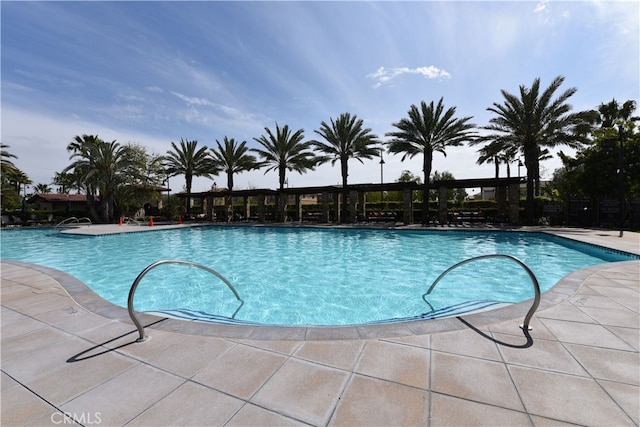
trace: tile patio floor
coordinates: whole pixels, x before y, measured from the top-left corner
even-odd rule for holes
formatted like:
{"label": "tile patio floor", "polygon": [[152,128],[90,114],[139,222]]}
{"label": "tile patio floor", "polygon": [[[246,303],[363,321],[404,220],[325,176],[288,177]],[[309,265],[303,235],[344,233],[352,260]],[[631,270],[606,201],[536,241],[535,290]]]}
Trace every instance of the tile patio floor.
{"label": "tile patio floor", "polygon": [[[541,307],[532,320],[530,338],[517,328],[528,308],[527,304],[453,319],[387,326],[322,330],[297,328],[283,333],[275,328],[207,327],[168,319],[146,329],[152,339],[136,344],[137,332],[123,310],[100,301],[77,280],[44,267],[1,260],[1,426],[40,426],[73,424],[111,426],[254,426],[273,425],[354,426],[571,425],[638,426],[640,422],[640,261],[605,264],[574,272],[543,296]],[[639,234],[629,233],[618,239],[617,233],[592,230],[554,230],[578,239],[636,253],[640,252]]]}

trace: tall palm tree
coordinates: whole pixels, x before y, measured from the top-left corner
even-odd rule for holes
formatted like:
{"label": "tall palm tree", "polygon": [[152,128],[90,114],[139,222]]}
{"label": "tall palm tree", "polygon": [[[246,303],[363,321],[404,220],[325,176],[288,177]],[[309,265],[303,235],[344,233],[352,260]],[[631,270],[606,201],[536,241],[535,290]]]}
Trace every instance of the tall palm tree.
{"label": "tall palm tree", "polygon": [[212,148],[211,151],[212,160],[216,168],[221,171],[226,172],[227,176],[227,189],[230,193],[225,199],[225,204],[227,212],[227,220],[231,221],[233,217],[232,197],[231,193],[233,189],[234,179],[233,181],[234,174],[259,168],[260,165],[255,156],[248,154],[250,150],[245,140],[238,144],[233,138],[229,139],[226,135],[223,140],[223,145],[216,139],[217,149]]}
{"label": "tall palm tree", "polygon": [[172,150],[167,151],[167,155],[164,158],[164,162],[168,176],[184,175],[185,179],[187,196],[186,199],[186,209],[187,215],[190,215],[191,209],[190,196],[192,185],[193,177],[204,177],[211,178],[219,173],[219,170],[208,155],[208,146],[197,147],[199,141],[193,140],[192,141],[181,139],[179,148],[174,142],[171,142]]}
{"label": "tall palm tree", "polygon": [[15,165],[13,163],[10,159],[17,159],[17,157],[5,149],[10,148],[8,145],[0,143],[0,168],[3,173],[11,169],[15,169]]}
{"label": "tall palm tree", "polygon": [[353,158],[363,164],[363,159],[369,159],[379,156],[379,149],[375,146],[380,143],[378,136],[372,133],[370,128],[363,128],[363,120],[347,112],[342,114],[335,120],[331,118],[330,125],[323,121],[318,129],[313,131],[323,138],[325,142],[314,140],[310,142],[323,156],[317,158],[318,164],[329,162],[333,165],[339,160],[341,168],[343,195],[343,218],[345,217],[348,207],[347,199],[348,195],[347,183],[348,177],[348,161]]}
{"label": "tall palm tree", "polygon": [[[304,136],[304,130],[299,128],[296,132],[292,132],[287,125],[281,128],[276,124],[276,128],[275,135],[268,127],[264,127],[266,134],[254,139],[264,148],[255,148],[250,151],[256,152],[262,159],[261,166],[268,166],[265,173],[274,170],[278,170],[279,185],[279,189],[282,190],[285,184],[287,171],[294,171],[301,174],[314,169],[317,161],[315,155],[309,148],[313,146],[311,142],[303,142]],[[286,210],[286,200],[282,203],[279,197],[277,211],[280,220],[284,219]]]}
{"label": "tall palm tree", "polygon": [[442,97],[435,106],[432,100],[428,105],[423,100],[419,108],[413,104],[408,112],[408,118],[404,118],[392,125],[399,130],[385,134],[393,138],[387,142],[389,152],[396,154],[403,153],[402,160],[423,154],[423,171],[424,175],[423,184],[422,223],[426,224],[428,220],[429,180],[432,169],[434,152],[439,152],[446,156],[446,148],[461,145],[465,142],[475,138],[472,129],[476,126],[468,121],[473,117],[455,118],[456,107],[451,107],[445,110]]}
{"label": "tall palm tree", "polygon": [[34,191],[37,193],[44,193],[49,194],[47,193],[52,193],[52,189],[50,188],[48,184],[43,183],[39,183],[34,187]]}
{"label": "tall palm tree", "polygon": [[73,163],[62,171],[67,172],[72,170],[87,189],[88,202],[92,209],[94,198],[91,196],[99,195],[100,212],[95,216],[104,222],[112,222],[115,217],[114,206],[117,189],[125,182],[126,177],[124,173],[130,165],[131,159],[127,149],[115,141],[105,142],[97,136],[89,135],[83,135],[82,137],[76,136],[67,148],[72,154],[69,159],[75,159]]}
{"label": "tall palm tree", "polygon": [[539,175],[539,147],[554,147],[563,144],[573,148],[578,148],[586,141],[585,124],[585,113],[570,113],[572,106],[566,102],[578,89],[574,88],[568,89],[554,99],[554,95],[564,81],[564,77],[558,75],[547,88],[541,92],[540,87],[540,79],[536,78],[530,88],[521,85],[519,89],[519,97],[504,90],[500,91],[505,99],[503,104],[494,103],[487,110],[497,115],[489,120],[489,125],[484,128],[495,133],[484,138],[491,139],[502,139],[510,144],[517,146],[524,156],[524,161],[527,172],[527,187],[526,210],[527,223],[534,224],[534,191],[535,181]]}

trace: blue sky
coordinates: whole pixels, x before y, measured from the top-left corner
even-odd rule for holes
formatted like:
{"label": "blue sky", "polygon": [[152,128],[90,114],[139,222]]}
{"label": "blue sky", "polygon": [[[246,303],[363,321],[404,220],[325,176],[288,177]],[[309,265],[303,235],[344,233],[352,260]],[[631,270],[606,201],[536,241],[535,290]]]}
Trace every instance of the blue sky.
{"label": "blue sky", "polygon": [[[76,134],[97,134],[105,140],[144,145],[152,153],[163,154],[183,137],[211,147],[225,136],[257,145],[253,139],[278,124],[305,130],[306,139],[316,139],[315,128],[346,111],[356,115],[380,137],[394,129],[391,124],[406,116],[411,105],[443,99],[446,107],[455,106],[459,117],[473,116],[472,122],[483,127],[492,116],[485,110],[495,102],[502,103],[501,89],[517,94],[519,85],[529,86],[539,76],[545,88],[558,74],[567,77],[561,89],[578,88],[571,100],[575,110],[591,109],[612,99],[640,101],[639,2],[584,1],[558,2],[496,1],[326,2],[0,2],[1,23],[1,140],[18,159],[13,162],[36,183],[50,183],[54,174],[70,164],[66,147]],[[494,176],[493,165],[477,166],[477,147],[456,147],[434,157],[434,170],[448,171],[460,179]],[[340,168],[324,165],[310,173],[289,175],[289,186],[331,185],[340,183]],[[349,183],[380,182],[380,166],[378,160],[350,163]],[[421,159],[400,162],[400,156],[385,155],[384,182],[395,181],[404,169],[421,176]],[[277,174],[258,171],[235,176],[236,188],[277,187]],[[557,158],[543,163],[543,177],[549,177],[561,163]],[[194,192],[211,188],[211,180],[201,179],[194,182]],[[185,180],[173,177],[171,188],[180,192]]]}

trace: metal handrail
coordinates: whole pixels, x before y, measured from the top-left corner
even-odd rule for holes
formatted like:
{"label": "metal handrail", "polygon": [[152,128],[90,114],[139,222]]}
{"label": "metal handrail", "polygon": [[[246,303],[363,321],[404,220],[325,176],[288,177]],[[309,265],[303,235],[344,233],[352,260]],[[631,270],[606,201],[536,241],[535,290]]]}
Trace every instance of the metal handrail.
{"label": "metal handrail", "polygon": [[70,217],[63,220],[57,224],[54,228],[57,228],[63,225],[72,224],[79,224],[83,221],[84,221],[89,225],[93,224],[92,223],[90,218],[86,217],[79,218],[75,217]]}
{"label": "metal handrail", "polygon": [[173,264],[186,265],[202,269],[214,275],[224,282],[233,293],[237,300],[240,301],[240,304],[231,317],[233,319],[245,302],[242,300],[234,287],[226,278],[216,271],[203,265],[188,261],[174,260],[162,260],[154,263],[145,268],[135,279],[130,289],[128,297],[128,310],[130,317],[137,328],[139,333],[139,337],[135,342],[142,342],[147,340],[149,338],[144,333],[144,328],[138,318],[133,308],[134,296],[137,287],[142,278],[152,269],[160,265],[167,264]]}
{"label": "metal handrail", "polygon": [[422,295],[422,299],[430,306],[433,312],[433,308],[430,303],[426,300],[426,296],[432,292],[438,282],[447,274],[454,269],[470,262],[482,259],[493,258],[503,258],[510,259],[516,262],[525,269],[533,283],[535,294],[533,303],[526,315],[523,324],[519,326],[524,330],[533,330],[529,327],[529,323],[533,315],[539,306],[541,294],[539,283],[533,272],[531,270],[527,265],[517,258],[513,256],[505,254],[489,254],[487,255],[482,255],[467,259],[456,264],[444,271],[433,283],[429,288],[426,293]]}

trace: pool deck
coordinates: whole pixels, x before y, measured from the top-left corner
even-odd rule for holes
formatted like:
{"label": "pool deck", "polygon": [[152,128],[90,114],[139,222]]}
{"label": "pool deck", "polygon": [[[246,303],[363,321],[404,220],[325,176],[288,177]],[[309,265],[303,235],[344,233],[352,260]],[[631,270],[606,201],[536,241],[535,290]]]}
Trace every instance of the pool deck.
{"label": "pool deck", "polygon": [[[80,425],[127,426],[252,426],[275,425],[350,426],[577,425],[638,426],[640,422],[640,261],[602,264],[573,272],[546,294],[531,323],[533,330],[526,334],[518,327],[531,302],[459,318],[373,326],[333,328],[281,328],[210,325],[144,316],[149,341],[136,343],[137,331],[123,310],[100,300],[77,279],[42,266],[1,260],[1,426],[71,425],[70,416]],[[569,238],[640,255],[640,234],[627,232],[620,238],[617,231],[535,228]],[[119,226],[87,226],[85,233],[102,234]],[[121,231],[149,231],[152,227],[120,227]]]}

